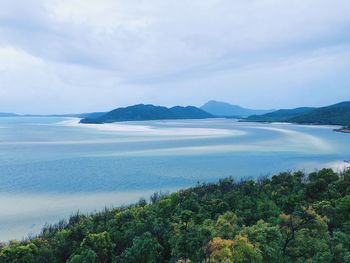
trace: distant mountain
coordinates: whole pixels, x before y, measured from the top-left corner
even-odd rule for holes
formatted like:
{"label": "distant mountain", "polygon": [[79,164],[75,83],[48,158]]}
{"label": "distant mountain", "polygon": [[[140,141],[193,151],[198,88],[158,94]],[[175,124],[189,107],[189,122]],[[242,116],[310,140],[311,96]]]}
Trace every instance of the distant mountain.
{"label": "distant mountain", "polygon": [[159,106],[139,104],[140,105],[136,105],[123,108],[118,108],[96,118],[89,117],[81,120],[81,123],[108,123],[126,121],[158,120],[169,119],[198,119],[213,118],[214,116],[198,108],[192,106],[182,107],[178,106],[170,108]]}
{"label": "distant mountain", "polygon": [[343,102],[329,106],[318,108],[312,108],[308,107],[292,109],[288,110],[280,110],[263,115],[259,116],[250,116],[244,119],[246,121],[271,122],[287,122],[305,124],[335,125],[350,126],[350,101],[346,101],[348,102]]}
{"label": "distant mountain", "polygon": [[90,113],[87,113],[77,114],[76,117],[83,118],[98,118],[106,114],[106,112],[94,112]]}
{"label": "distant mountain", "polygon": [[265,122],[285,122],[292,118],[312,111],[316,109],[317,108],[305,107],[299,107],[301,108],[289,109],[283,109],[272,112],[262,115],[253,115],[246,118],[244,120],[248,121]]}
{"label": "distant mountain", "polygon": [[107,113],[105,112],[93,112],[91,113],[71,114],[56,114],[42,115],[30,114],[20,115],[16,115],[14,116],[23,117],[67,117],[84,118],[97,118]]}
{"label": "distant mountain", "polygon": [[209,101],[201,107],[201,109],[213,115],[221,117],[242,117],[246,116],[255,115],[265,114],[270,112],[274,110],[259,110],[243,108],[243,107],[237,105],[233,105],[225,102],[221,102],[212,100],[210,101]]}
{"label": "distant mountain", "polygon": [[14,117],[19,115],[12,113],[4,113],[0,112],[0,117]]}
{"label": "distant mountain", "polygon": [[344,126],[350,125],[350,101],[346,101],[348,102],[343,102],[329,106],[325,107],[318,108],[308,113],[293,117],[289,120],[290,122],[301,123],[323,124],[336,125],[346,125]]}

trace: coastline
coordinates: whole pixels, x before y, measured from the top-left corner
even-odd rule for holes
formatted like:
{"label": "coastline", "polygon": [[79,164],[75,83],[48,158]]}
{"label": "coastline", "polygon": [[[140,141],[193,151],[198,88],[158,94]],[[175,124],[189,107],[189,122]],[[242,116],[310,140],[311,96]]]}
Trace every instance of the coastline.
{"label": "coastline", "polygon": [[300,126],[304,125],[312,127],[312,126],[319,127],[332,127],[334,128],[334,126],[338,127],[342,127],[341,128],[337,128],[333,129],[333,131],[343,133],[350,133],[350,128],[345,128],[340,126],[340,125],[327,124],[309,123],[300,123],[290,122],[272,121],[249,121],[242,119],[244,120],[239,120],[239,122],[248,122],[246,123],[252,122],[268,124],[287,124],[300,125]]}
{"label": "coastline", "polygon": [[348,128],[342,128],[340,129],[335,129],[332,131],[343,133],[350,133],[350,129]]}
{"label": "coastline", "polygon": [[[242,136],[246,134],[245,132],[238,130],[227,129],[209,128],[203,128],[195,127],[197,128],[183,127],[159,127],[155,126],[152,122],[156,122],[160,120],[148,121],[118,122],[110,123],[92,124],[84,123],[80,123],[81,118],[68,118],[67,120],[59,123],[60,125],[78,127],[90,128],[102,131],[111,132],[116,132],[125,133],[129,134],[146,136],[181,137],[186,137],[191,136],[199,138],[212,137],[221,137]],[[172,121],[184,121],[182,120],[169,120]]]}

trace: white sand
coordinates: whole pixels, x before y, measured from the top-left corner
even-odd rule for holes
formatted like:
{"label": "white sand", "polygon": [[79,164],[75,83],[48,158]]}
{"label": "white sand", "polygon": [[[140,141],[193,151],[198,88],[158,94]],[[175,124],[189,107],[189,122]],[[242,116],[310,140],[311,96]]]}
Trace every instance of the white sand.
{"label": "white sand", "polygon": [[[148,125],[139,125],[134,123],[123,122],[103,124],[79,124],[80,119],[74,118],[69,119],[60,123],[60,125],[91,128],[103,131],[123,133],[127,133],[129,135],[139,135],[146,136],[144,135],[155,136],[201,136],[209,137],[235,136],[239,136],[244,135],[247,133],[242,131],[236,130],[204,128],[194,128],[160,127],[156,126]],[[170,124],[172,122],[167,122]],[[146,122],[142,122],[143,124]]]}

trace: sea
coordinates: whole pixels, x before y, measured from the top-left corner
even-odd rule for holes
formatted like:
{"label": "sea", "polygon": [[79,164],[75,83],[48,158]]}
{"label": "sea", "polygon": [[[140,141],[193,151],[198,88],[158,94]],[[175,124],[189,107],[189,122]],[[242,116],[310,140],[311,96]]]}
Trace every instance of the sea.
{"label": "sea", "polygon": [[53,224],[78,212],[86,214],[109,208],[128,205],[143,198],[147,200],[155,192],[168,193],[200,183],[214,182],[221,178],[232,177],[236,182],[248,178],[256,179],[263,176],[269,176],[286,171],[301,171],[310,172],[323,168],[331,168],[337,171],[341,171],[349,167],[350,153],[350,134],[334,132],[335,126],[319,126],[278,123],[271,124],[240,122],[233,119],[173,120],[126,122],[107,124],[79,124],[78,118],[39,117],[1,117],[0,122],[0,241],[6,242],[12,239],[22,239],[38,234],[44,225]]}

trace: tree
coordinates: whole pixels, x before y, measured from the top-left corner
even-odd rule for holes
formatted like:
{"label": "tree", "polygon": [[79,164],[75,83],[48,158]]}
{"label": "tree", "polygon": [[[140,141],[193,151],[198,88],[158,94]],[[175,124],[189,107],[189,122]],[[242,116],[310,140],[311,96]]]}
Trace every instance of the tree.
{"label": "tree", "polygon": [[70,263],[80,262],[78,261],[83,259],[83,262],[90,263],[107,263],[114,262],[113,252],[114,246],[108,233],[103,231],[102,233],[90,234],[84,239],[80,246],[80,248],[74,256],[70,259]]}
{"label": "tree", "polygon": [[247,236],[242,235],[238,234],[233,241],[232,249],[233,247],[233,252],[232,256],[233,262],[240,263],[259,263],[263,260],[261,252],[258,248],[251,243],[247,237]]}
{"label": "tree", "polygon": [[7,246],[1,250],[0,255],[0,262],[5,263],[35,263],[35,254],[36,256],[38,250],[36,246],[32,243],[29,243],[25,245],[20,245],[15,242],[12,242],[10,246]]}
{"label": "tree", "polygon": [[219,237],[216,237],[209,242],[207,248],[210,254],[210,262],[216,263],[217,262],[227,263],[232,262],[233,255],[233,251],[232,247],[233,243],[233,240],[226,240]]}
{"label": "tree", "polygon": [[72,258],[66,263],[95,263],[99,262],[98,259],[98,257],[96,253],[90,249],[87,249],[85,248],[80,251],[80,254],[76,254],[72,256]]}
{"label": "tree", "polygon": [[210,262],[219,263],[224,262],[222,263],[228,262],[227,263],[231,262],[240,263],[258,263],[262,262],[262,256],[260,250],[251,243],[246,236],[238,234],[233,240],[228,240],[222,239],[218,237],[215,238],[209,242],[207,248],[210,252]]}
{"label": "tree", "polygon": [[134,238],[132,246],[124,251],[120,258],[121,262],[150,263],[156,263],[162,261],[162,254],[163,248],[155,238],[153,237],[151,233],[147,232],[142,235],[142,236]]}
{"label": "tree", "polygon": [[308,259],[313,260],[309,262],[329,262],[330,258],[331,258],[329,244],[330,239],[328,231],[327,218],[318,215],[313,208],[309,207],[296,212],[292,215],[287,215],[283,214],[280,216],[281,222],[281,230],[284,235],[284,243],[282,249],[283,255],[292,260],[304,262]]}
{"label": "tree", "polygon": [[243,228],[240,233],[248,237],[251,243],[260,250],[263,257],[263,262],[276,263],[281,262],[283,239],[282,234],[278,226],[273,225],[260,220],[255,225],[248,227]]}
{"label": "tree", "polygon": [[233,239],[236,235],[240,229],[239,223],[240,224],[241,224],[240,220],[234,213],[229,211],[219,216],[216,222],[214,230],[214,235],[225,239]]}
{"label": "tree", "polygon": [[350,263],[350,235],[347,234],[340,231],[335,231],[331,239],[332,249],[331,247],[333,258],[333,262],[338,263]]}

